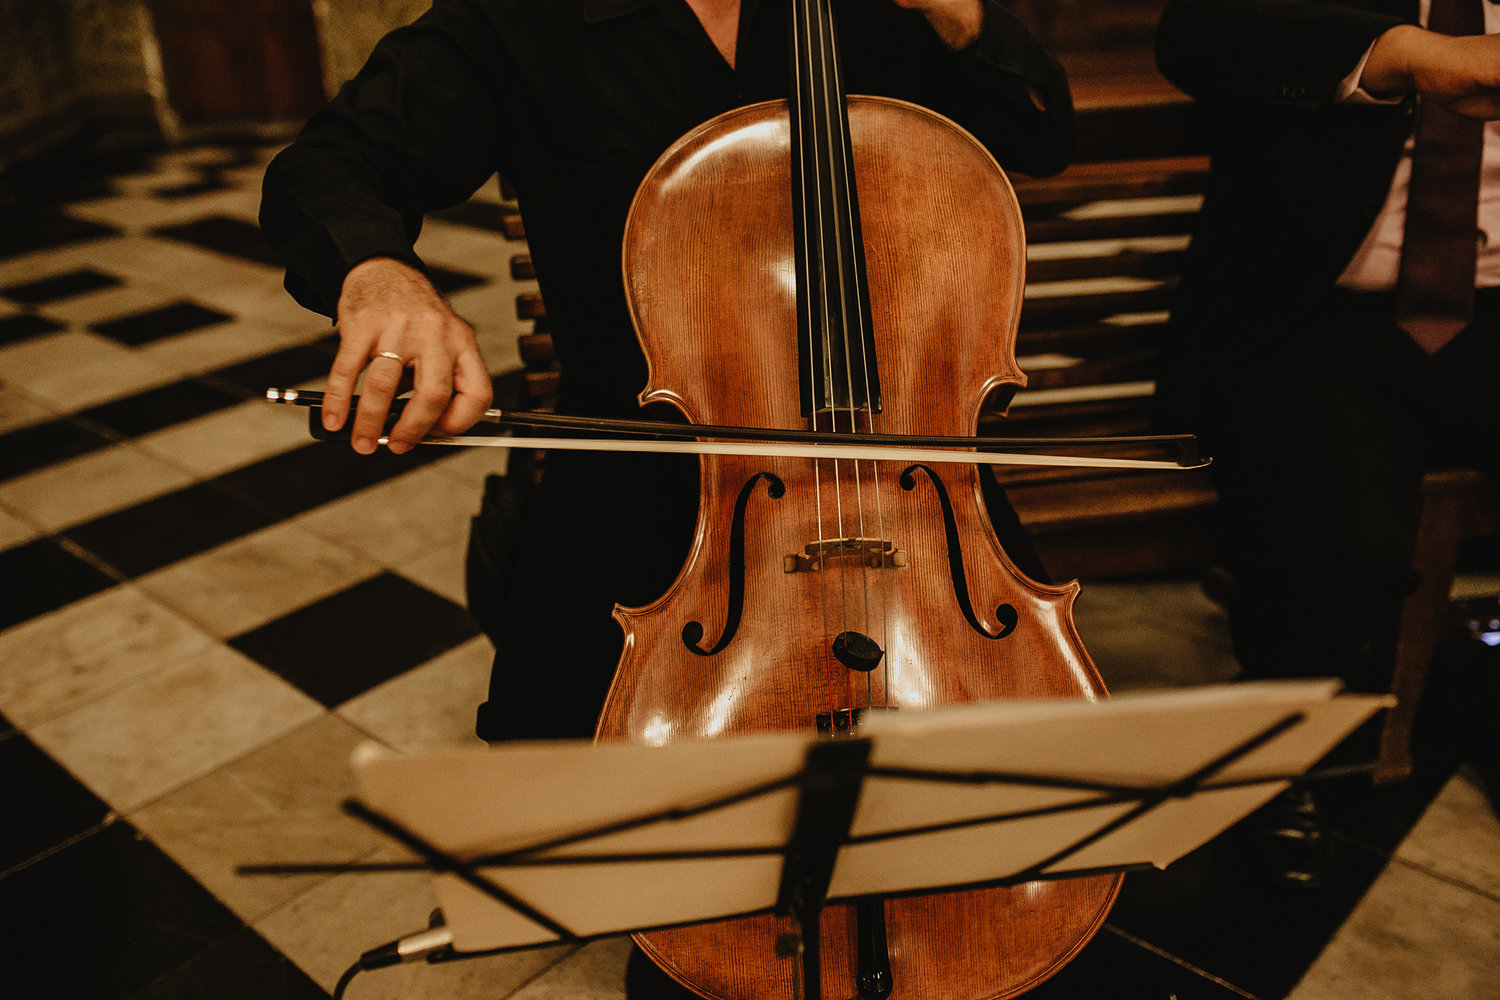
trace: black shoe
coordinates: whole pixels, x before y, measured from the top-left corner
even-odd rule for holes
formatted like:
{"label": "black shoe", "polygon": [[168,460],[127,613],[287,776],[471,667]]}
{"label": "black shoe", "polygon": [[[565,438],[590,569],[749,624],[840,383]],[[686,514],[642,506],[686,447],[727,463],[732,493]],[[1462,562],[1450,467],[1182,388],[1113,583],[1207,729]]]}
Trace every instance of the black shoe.
{"label": "black shoe", "polygon": [[1497,818],[1500,818],[1500,763],[1492,759],[1470,759],[1469,764],[1480,788]]}
{"label": "black shoe", "polygon": [[1334,839],[1311,788],[1293,785],[1246,820],[1246,827],[1251,849],[1265,874],[1278,886],[1295,890],[1317,889],[1327,883],[1332,876],[1335,860]]}

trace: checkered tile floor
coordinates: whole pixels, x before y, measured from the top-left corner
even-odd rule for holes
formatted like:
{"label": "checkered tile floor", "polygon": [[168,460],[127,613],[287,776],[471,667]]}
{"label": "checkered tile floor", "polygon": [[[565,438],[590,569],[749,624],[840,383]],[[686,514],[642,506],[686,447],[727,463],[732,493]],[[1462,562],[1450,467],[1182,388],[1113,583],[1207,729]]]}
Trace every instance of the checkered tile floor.
{"label": "checkered tile floor", "polygon": [[[380,860],[395,849],[338,810],[351,789],[344,761],[354,745],[369,738],[400,748],[468,742],[493,652],[463,608],[462,554],[484,477],[504,464],[496,449],[364,458],[308,439],[302,413],[261,401],[267,386],[319,387],[334,348],[327,323],[291,303],[254,224],[261,174],[272,148],[203,146],[46,179],[0,235],[0,765],[6,807],[0,826],[0,947],[17,997],[324,997],[360,951],[424,926],[433,900],[423,877],[407,873],[276,878],[237,874],[241,863]],[[1106,929],[1036,997],[1468,998],[1492,995],[1500,975],[1500,827],[1467,773],[1442,760],[1407,786],[1349,795],[1338,814],[1344,862],[1335,884],[1320,893],[1285,897],[1252,876],[1227,837],[1162,873],[1131,877]],[[1234,675],[1217,610],[1188,581],[1087,586],[1078,613],[1082,635],[1114,689],[1225,680]],[[372,973],[356,978],[349,997],[619,998],[627,945],[607,944]],[[496,375],[516,367],[514,299],[493,185],[465,209],[430,221],[419,248],[459,311],[473,322]]]}

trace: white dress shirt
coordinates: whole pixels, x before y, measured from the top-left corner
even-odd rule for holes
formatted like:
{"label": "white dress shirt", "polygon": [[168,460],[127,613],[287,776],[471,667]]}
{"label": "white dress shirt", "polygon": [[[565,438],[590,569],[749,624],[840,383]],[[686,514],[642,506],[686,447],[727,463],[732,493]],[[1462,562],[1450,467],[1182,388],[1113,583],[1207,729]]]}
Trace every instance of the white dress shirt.
{"label": "white dress shirt", "polygon": [[[1398,271],[1412,161],[1413,138],[1409,138],[1397,167],[1385,202],[1371,229],[1338,280],[1338,286],[1356,291],[1386,291],[1395,287]],[[1480,241],[1476,277],[1477,287],[1500,286],[1500,121],[1485,122],[1479,205],[1477,223]],[[1382,100],[1373,97],[1358,86],[1369,54],[1368,50],[1354,70],[1342,83],[1338,100],[1351,103],[1399,103],[1400,99]],[[1486,0],[1472,0],[1484,4],[1485,33],[1500,33],[1500,4]],[[1431,0],[1420,0],[1420,23],[1426,25]]]}

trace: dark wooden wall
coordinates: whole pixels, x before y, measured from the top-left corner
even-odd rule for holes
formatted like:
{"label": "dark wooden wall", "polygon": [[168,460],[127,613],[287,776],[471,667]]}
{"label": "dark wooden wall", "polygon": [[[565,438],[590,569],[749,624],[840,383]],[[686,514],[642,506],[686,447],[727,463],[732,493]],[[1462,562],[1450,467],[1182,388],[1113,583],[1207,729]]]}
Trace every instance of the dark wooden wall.
{"label": "dark wooden wall", "polygon": [[1167,0],[1008,0],[1008,6],[1027,23],[1044,43],[1055,52],[1138,50],[1149,50],[1155,25]]}
{"label": "dark wooden wall", "polygon": [[267,121],[303,118],[323,102],[321,63],[311,0],[149,0],[161,49],[169,102],[183,123],[188,125],[233,121]]}

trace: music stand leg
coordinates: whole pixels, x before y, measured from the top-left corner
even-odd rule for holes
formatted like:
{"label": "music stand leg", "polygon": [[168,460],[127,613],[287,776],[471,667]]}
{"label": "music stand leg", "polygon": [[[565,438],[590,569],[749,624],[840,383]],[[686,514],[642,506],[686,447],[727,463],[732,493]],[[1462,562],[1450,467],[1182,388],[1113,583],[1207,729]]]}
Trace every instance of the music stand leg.
{"label": "music stand leg", "polygon": [[802,940],[801,955],[802,966],[803,996],[804,1000],[821,1000],[821,969],[820,924],[821,906],[813,905],[808,912],[798,914],[799,928]]}

